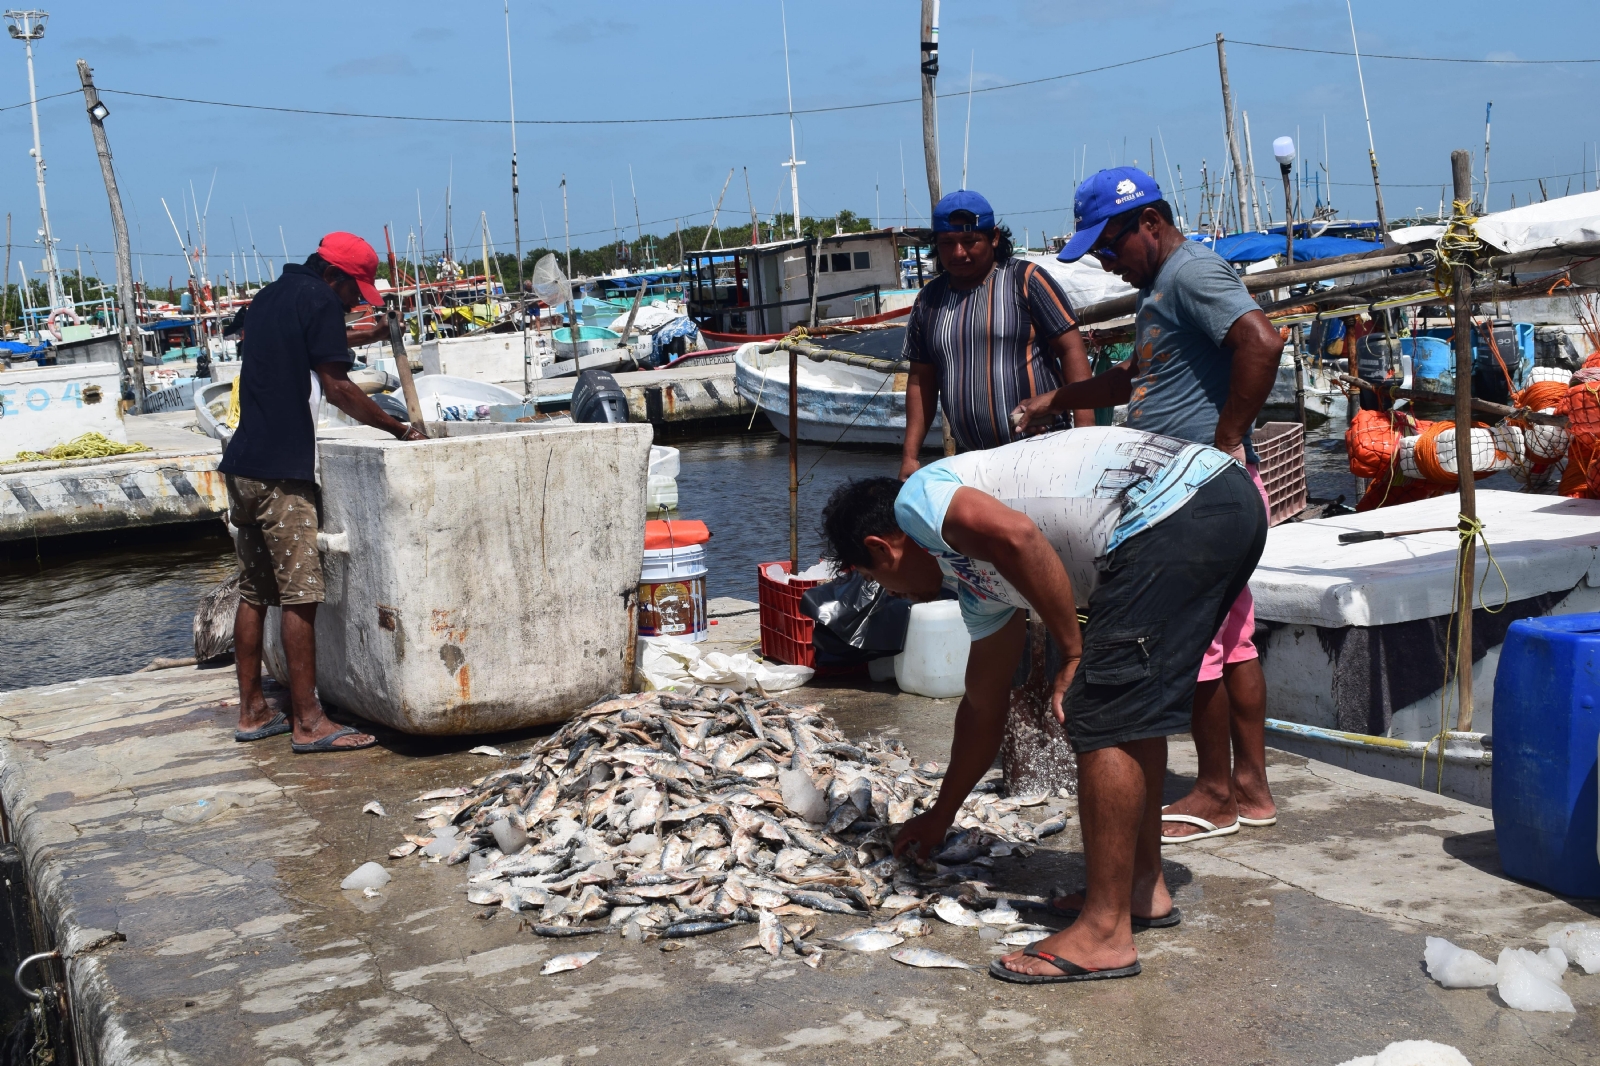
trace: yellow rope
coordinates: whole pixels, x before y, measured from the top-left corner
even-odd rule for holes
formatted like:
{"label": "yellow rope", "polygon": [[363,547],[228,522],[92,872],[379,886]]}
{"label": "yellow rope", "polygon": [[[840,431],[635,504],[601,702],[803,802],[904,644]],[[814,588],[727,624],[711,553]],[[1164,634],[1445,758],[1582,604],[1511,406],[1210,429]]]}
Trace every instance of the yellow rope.
{"label": "yellow rope", "polygon": [[[1477,599],[1486,613],[1495,614],[1504,610],[1510,603],[1509,583],[1493,554],[1481,521],[1458,513],[1458,530],[1459,544],[1453,576],[1452,604],[1448,617],[1445,638],[1443,683],[1441,689],[1440,727],[1430,743],[1438,743],[1437,764],[1437,791],[1442,794],[1443,757],[1451,703],[1452,679],[1463,668],[1456,647],[1458,640],[1457,625],[1463,600],[1471,601],[1471,575],[1466,568],[1467,548],[1475,538],[1482,541],[1488,565],[1477,589]],[[1490,565],[1501,578],[1504,594],[1502,604],[1491,608],[1482,600]],[[1419,786],[1424,788],[1428,753],[1426,746],[1422,758]],[[1470,653],[1465,668],[1471,671]]]}
{"label": "yellow rope", "polygon": [[121,444],[111,440],[99,432],[88,432],[70,441],[42,451],[20,451],[15,459],[2,461],[0,463],[12,463],[46,461],[57,461],[107,457],[151,450],[146,445],[139,443]]}
{"label": "yellow rope", "polygon": [[236,429],[239,423],[241,415],[240,410],[240,383],[242,379],[242,367],[241,373],[235,376],[231,386],[230,397],[225,415],[222,420],[229,429]]}
{"label": "yellow rope", "polygon": [[1476,216],[1472,215],[1470,201],[1452,200],[1452,216],[1436,244],[1436,288],[1443,294],[1451,293],[1453,285],[1453,268],[1461,266],[1478,273],[1472,262],[1472,257],[1484,247],[1475,230]]}

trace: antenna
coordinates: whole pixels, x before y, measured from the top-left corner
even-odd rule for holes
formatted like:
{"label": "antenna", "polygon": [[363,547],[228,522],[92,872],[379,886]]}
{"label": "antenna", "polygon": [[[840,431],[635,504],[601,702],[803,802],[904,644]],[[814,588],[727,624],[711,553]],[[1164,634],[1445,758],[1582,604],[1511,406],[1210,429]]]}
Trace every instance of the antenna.
{"label": "antenna", "polygon": [[967,187],[968,161],[968,151],[970,144],[970,130],[973,78],[973,70],[975,62],[975,49],[969,57],[969,81],[968,104],[966,122],[966,129],[964,137],[962,179],[961,187],[964,191]]}
{"label": "antenna", "polygon": [[1369,156],[1374,186],[1380,241],[1387,244],[1387,221],[1379,177],[1379,170],[1365,88],[1351,2],[1347,0],[1347,8],[1352,34],[1352,38],[1369,141]]}
{"label": "antenna", "polygon": [[1486,104],[1485,129],[1484,181],[1483,185],[1482,210],[1486,214],[1489,210],[1490,170],[1490,137],[1491,127],[1490,118],[1492,111],[1492,100]]}
{"label": "antenna", "polygon": [[797,158],[793,111],[792,86],[787,38],[786,11],[784,0],[780,0],[780,12],[782,21],[785,62],[786,89],[788,96],[788,117],[791,142],[791,154],[789,160],[781,165],[787,167],[790,171],[793,212],[793,229],[796,237],[800,237],[800,204],[798,190],[797,167],[805,164]]}

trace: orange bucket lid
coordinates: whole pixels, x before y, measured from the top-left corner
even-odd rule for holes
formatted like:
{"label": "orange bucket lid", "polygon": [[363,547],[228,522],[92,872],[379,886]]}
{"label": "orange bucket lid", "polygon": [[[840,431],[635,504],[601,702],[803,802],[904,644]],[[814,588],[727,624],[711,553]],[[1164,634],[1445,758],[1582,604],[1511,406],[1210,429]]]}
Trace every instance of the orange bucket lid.
{"label": "orange bucket lid", "polygon": [[646,550],[662,550],[705,543],[710,539],[711,534],[704,522],[695,520],[672,521],[662,520],[648,520],[645,525],[645,537],[644,546]]}

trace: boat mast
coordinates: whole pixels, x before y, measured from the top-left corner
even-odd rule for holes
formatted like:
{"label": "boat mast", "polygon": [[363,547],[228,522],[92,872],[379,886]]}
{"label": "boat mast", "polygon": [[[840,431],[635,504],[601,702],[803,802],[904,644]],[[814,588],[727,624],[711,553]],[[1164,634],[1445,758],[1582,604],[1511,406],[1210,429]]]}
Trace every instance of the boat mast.
{"label": "boat mast", "polygon": [[1489,213],[1490,168],[1490,136],[1491,128],[1490,119],[1492,111],[1492,100],[1486,104],[1485,129],[1485,145],[1483,194],[1481,206],[1481,213]]}
{"label": "boat mast", "polygon": [[508,94],[510,102],[511,164],[514,242],[517,265],[518,292],[517,305],[521,307],[524,289],[522,255],[520,238],[519,193],[517,158],[515,105],[509,18],[509,0],[505,0],[504,6],[506,37],[508,84]]}
{"label": "boat mast", "polygon": [[1350,0],[1347,0],[1347,12],[1349,19],[1366,124],[1369,140],[1369,157],[1374,185],[1380,239],[1382,243],[1388,244],[1388,229],[1373,135],[1369,109],[1365,89],[1358,44]]}
{"label": "boat mast", "polygon": [[[801,237],[800,224],[800,205],[798,189],[797,167],[805,163],[797,159],[796,141],[793,114],[792,87],[787,39],[786,16],[786,8],[782,0],[780,0],[780,11],[782,20],[785,61],[786,89],[788,96],[788,117],[791,142],[791,154],[789,159],[781,165],[790,169],[794,236]],[[41,178],[41,197],[42,195],[42,176]]]}
{"label": "boat mast", "polygon": [[967,189],[968,161],[968,152],[970,144],[970,128],[972,99],[973,77],[975,62],[975,49],[969,56],[969,82],[968,103],[964,137],[961,190]]}
{"label": "boat mast", "polygon": [[10,23],[9,30],[12,37],[25,42],[33,136],[33,147],[30,154],[34,157],[42,224],[41,236],[44,247],[44,269],[52,309],[68,306],[55,255],[55,243],[49,222],[45,179],[46,165],[43,159],[37,105],[32,44],[43,37],[49,15],[41,10],[6,11],[5,16]]}
{"label": "boat mast", "polygon": [[564,231],[565,237],[565,251],[567,263],[567,268],[566,272],[569,279],[573,278],[572,269],[570,235],[570,226],[568,210],[567,181],[563,173],[560,185],[562,194]]}

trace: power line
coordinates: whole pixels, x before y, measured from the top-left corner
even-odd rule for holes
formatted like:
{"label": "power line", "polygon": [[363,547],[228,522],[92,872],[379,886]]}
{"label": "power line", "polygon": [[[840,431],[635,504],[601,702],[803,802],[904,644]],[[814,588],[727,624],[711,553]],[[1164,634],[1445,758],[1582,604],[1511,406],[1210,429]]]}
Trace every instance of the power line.
{"label": "power line", "polygon": [[[1362,58],[1373,59],[1445,63],[1498,65],[1560,65],[1600,63],[1600,59],[1498,59],[1445,57],[1366,53],[1362,53]],[[1274,50],[1352,57],[1356,54],[1352,51],[1324,49],[1246,41],[1229,38],[1227,44]]]}

